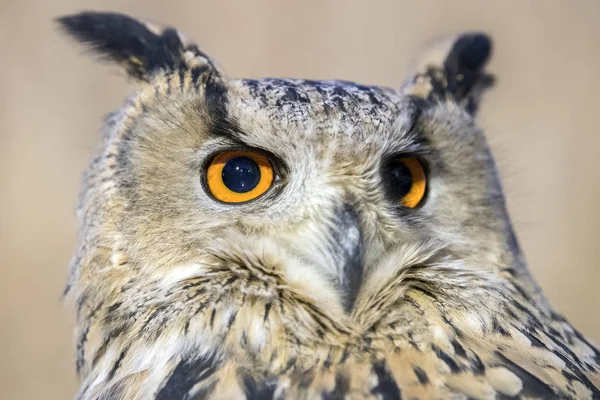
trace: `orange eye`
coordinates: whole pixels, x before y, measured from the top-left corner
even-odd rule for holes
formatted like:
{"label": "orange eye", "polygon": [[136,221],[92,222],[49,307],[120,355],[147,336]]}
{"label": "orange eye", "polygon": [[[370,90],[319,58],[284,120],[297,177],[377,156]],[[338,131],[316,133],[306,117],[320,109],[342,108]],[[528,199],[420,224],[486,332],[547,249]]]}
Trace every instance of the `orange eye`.
{"label": "orange eye", "polygon": [[386,169],[388,188],[390,194],[394,199],[398,199],[404,207],[410,208],[414,208],[418,206],[424,198],[426,190],[426,177],[423,165],[417,158],[405,157],[407,158],[399,158],[391,162]]}
{"label": "orange eye", "polygon": [[258,153],[247,151],[226,151],[215,156],[208,167],[206,177],[207,185],[210,192],[217,200],[228,203],[239,203],[248,201],[256,198],[265,192],[271,187],[274,176],[273,167],[266,157]]}

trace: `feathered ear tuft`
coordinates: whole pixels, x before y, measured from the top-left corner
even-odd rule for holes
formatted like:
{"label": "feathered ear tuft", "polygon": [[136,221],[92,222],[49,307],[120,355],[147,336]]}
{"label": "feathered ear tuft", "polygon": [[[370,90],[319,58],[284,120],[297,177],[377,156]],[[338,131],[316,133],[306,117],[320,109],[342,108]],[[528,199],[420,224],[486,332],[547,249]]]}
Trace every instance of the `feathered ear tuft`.
{"label": "feathered ear tuft", "polygon": [[170,71],[181,69],[193,69],[196,74],[205,73],[220,75],[220,72],[213,60],[199,50],[195,44],[186,42],[185,38],[176,30],[172,28],[162,28],[118,13],[84,12],[78,14],[60,17],[56,20],[65,31],[79,41],[90,46],[92,50],[103,56],[106,60],[123,65],[129,75],[139,80],[149,81],[156,72],[160,70]]}
{"label": "feathered ear tuft", "polygon": [[418,58],[412,69],[412,75],[403,87],[404,93],[420,99],[431,101],[442,101],[449,98],[454,100],[463,107],[471,114],[475,114],[484,91],[493,85],[494,77],[485,71],[485,67],[490,58],[492,51],[492,40],[484,33],[466,33],[437,41],[427,47],[425,52]]}

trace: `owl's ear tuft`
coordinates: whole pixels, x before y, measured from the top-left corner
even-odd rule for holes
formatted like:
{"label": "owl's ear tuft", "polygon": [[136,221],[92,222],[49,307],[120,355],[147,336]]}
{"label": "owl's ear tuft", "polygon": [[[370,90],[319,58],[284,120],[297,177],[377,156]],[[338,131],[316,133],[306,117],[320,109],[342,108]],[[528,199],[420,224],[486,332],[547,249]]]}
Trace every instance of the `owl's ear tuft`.
{"label": "owl's ear tuft", "polygon": [[206,72],[221,75],[215,62],[198,49],[194,43],[187,43],[182,34],[173,28],[163,28],[133,18],[122,14],[99,12],[84,12],[78,14],[61,17],[57,19],[58,24],[70,35],[79,41],[90,46],[92,50],[100,55],[106,60],[122,65],[130,76],[143,81],[149,81],[158,70],[171,71],[185,69],[195,70],[195,75]]}
{"label": "owl's ear tuft", "polygon": [[479,105],[483,92],[494,84],[494,77],[485,71],[485,67],[492,54],[492,41],[485,33],[465,33],[433,42],[416,60],[411,70],[411,74],[403,87],[403,92],[420,99],[430,101],[444,101],[450,99],[455,101],[471,114],[475,114]]}

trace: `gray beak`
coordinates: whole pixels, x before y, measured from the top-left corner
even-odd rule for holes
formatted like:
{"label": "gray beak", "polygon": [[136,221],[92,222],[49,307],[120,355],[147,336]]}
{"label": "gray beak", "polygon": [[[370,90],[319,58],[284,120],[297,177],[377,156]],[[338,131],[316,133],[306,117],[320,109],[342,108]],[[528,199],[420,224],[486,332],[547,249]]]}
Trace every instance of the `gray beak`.
{"label": "gray beak", "polygon": [[344,308],[346,312],[350,312],[354,305],[360,286],[363,277],[364,267],[363,240],[358,213],[350,206],[346,205],[340,209],[336,216],[330,238],[330,244],[332,252],[337,260],[338,271],[338,287]]}

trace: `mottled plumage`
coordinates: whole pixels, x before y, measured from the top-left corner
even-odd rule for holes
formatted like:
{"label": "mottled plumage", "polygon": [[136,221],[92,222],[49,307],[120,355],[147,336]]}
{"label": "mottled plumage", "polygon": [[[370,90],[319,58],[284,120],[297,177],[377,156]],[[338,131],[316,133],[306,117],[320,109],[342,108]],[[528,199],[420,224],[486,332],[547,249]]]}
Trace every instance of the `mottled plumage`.
{"label": "mottled plumage", "polygon": [[[78,399],[316,398],[320,399],[363,398],[407,399],[416,398],[600,398],[600,351],[553,309],[528,273],[507,214],[498,175],[486,141],[473,120],[482,94],[493,79],[483,70],[492,49],[484,34],[464,34],[439,43],[419,59],[405,84],[398,90],[345,82],[286,79],[236,80],[228,78],[216,63],[173,29],[161,29],[119,14],[84,13],[59,19],[64,29],[109,60],[121,64],[137,82],[136,90],[122,108],[107,117],[101,145],[85,175],[79,210],[81,229],[67,289],[77,308],[77,370],[82,381]],[[269,156],[276,176],[270,189],[253,201],[230,205],[211,198],[203,177],[211,155],[230,149],[253,150]],[[420,207],[406,208],[391,197],[384,168],[388,160],[401,154],[417,157],[426,165],[427,193]]]}

